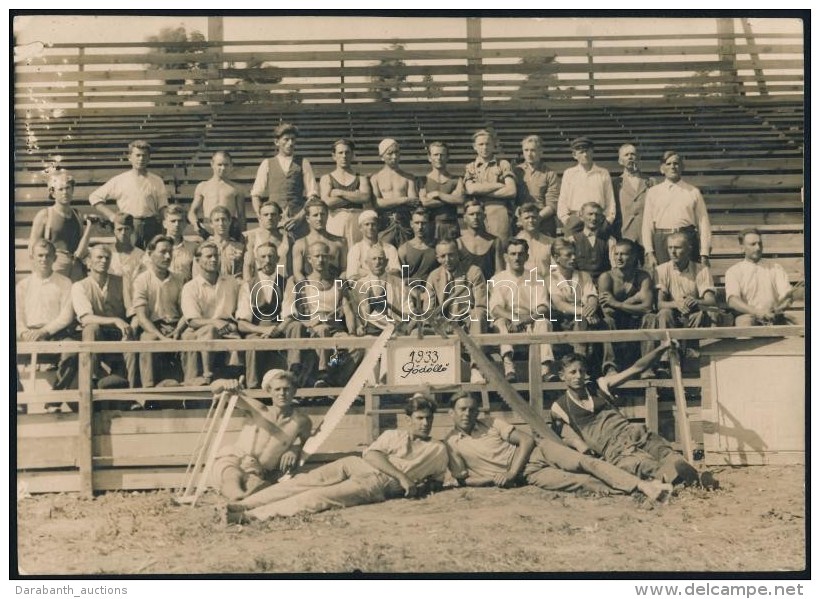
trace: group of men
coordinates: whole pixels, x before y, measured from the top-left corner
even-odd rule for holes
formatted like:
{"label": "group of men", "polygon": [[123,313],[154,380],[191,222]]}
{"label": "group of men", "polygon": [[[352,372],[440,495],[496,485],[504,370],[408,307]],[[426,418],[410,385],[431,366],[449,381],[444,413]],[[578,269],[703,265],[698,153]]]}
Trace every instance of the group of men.
{"label": "group of men", "polygon": [[[522,141],[523,162],[515,167],[496,155],[494,134],[483,129],[472,136],[476,157],[459,177],[448,170],[448,147],[443,141],[428,144],[429,173],[418,179],[401,168],[399,143],[387,138],[378,145],[384,167],[369,178],[353,171],[355,143],[339,138],[331,148],[336,167],[317,182],[310,161],[296,152],[297,127],[283,123],[273,132],[278,153],[260,164],[250,195],[259,227],[246,231],[245,190],[230,178],[232,164],[229,152],[219,151],[212,158],[213,178],[198,185],[189,209],[170,203],[162,179],[148,170],[151,146],[138,139],[128,147],[132,167],[90,194],[89,201],[114,226],[115,243],[82,245],[85,272],[73,280],[54,271],[55,244],[47,237],[32,240],[33,274],[17,284],[17,340],[81,339],[86,340],[140,340],[323,337],[377,334],[397,312],[417,316],[433,309],[474,333],[707,326],[718,305],[709,266],[711,231],[705,203],[698,189],[682,180],[683,158],[675,151],[664,152],[660,164],[663,182],[642,175],[635,145],[624,144],[618,152],[623,174],[614,180],[594,162],[594,143],[585,136],[571,141],[571,151],[577,163],[560,178],[542,162],[540,137],[531,135]],[[94,379],[102,380],[116,368],[128,385],[150,387],[169,379],[209,383],[221,367],[244,368],[248,386],[259,386],[260,374],[275,365],[293,370],[300,384],[344,382],[349,371],[334,370],[336,364],[355,365],[355,357],[292,349],[286,352],[183,352],[178,363],[149,353],[95,362]],[[726,299],[742,325],[781,322],[793,295],[786,272],[762,258],[761,233],[749,228],[738,235],[745,259],[726,273]],[[573,351],[591,358],[591,371],[612,376],[653,347],[575,344]],[[61,357],[56,388],[70,387],[76,369],[71,356]],[[540,347],[544,378],[556,378],[559,372],[552,346]],[[513,345],[499,348],[506,377],[516,378]],[[183,236],[186,220],[203,240]],[[60,181],[74,183],[64,172]]]}
{"label": "group of men", "polygon": [[305,472],[299,467],[305,438],[310,432],[309,420],[292,406],[296,383],[291,373],[274,369],[265,374],[262,388],[272,394],[270,407],[244,395],[241,380],[219,379],[212,384],[213,392],[236,394],[247,418],[237,442],[221,449],[212,472],[213,482],[227,500],[226,515],[228,523],[246,522],[381,502],[391,498],[423,496],[449,486],[494,486],[505,488],[528,484],[547,490],[604,494],[642,494],[654,501],[664,500],[676,485],[700,485],[710,490],[718,486],[710,472],[699,473],[664,438],[623,417],[614,404],[613,389],[644,370],[662,353],[673,348],[667,341],[621,373],[601,378],[591,385],[586,376],[586,359],[573,353],[562,357],[560,375],[567,391],[552,405],[548,419],[553,425],[539,438],[501,418],[479,418],[479,402],[468,393],[457,393],[450,398],[449,413],[454,428],[441,440],[432,439],[431,432],[438,405],[431,397],[418,392],[407,401],[405,427],[385,431],[358,456],[345,457]]}

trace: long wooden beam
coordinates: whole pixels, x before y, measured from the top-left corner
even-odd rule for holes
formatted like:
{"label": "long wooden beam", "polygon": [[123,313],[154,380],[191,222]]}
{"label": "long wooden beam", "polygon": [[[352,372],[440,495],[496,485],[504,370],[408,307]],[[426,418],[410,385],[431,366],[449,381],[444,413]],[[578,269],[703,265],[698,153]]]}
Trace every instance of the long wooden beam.
{"label": "long wooden beam", "polygon": [[[66,341],[38,342],[21,342],[16,345],[16,354],[101,352],[110,353],[247,350],[268,351],[295,349],[367,348],[375,343],[376,337],[351,337],[324,339],[319,338],[303,339],[271,339],[217,340],[98,342]],[[707,339],[766,338],[805,336],[805,327],[796,325],[779,325],[755,327],[721,327],[701,329],[663,329],[569,332],[554,332],[538,334],[485,334],[473,339],[479,345],[554,343],[590,343],[644,341],[663,341],[668,333],[675,340]],[[391,343],[411,346],[418,341],[414,338],[398,338]]]}

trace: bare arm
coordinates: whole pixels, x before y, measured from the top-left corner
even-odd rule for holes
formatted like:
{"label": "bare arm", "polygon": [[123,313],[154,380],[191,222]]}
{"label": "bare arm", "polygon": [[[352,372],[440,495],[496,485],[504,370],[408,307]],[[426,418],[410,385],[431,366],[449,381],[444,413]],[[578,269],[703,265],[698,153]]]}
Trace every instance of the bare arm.
{"label": "bare arm", "polygon": [[490,197],[502,199],[512,199],[516,197],[517,190],[514,176],[506,176],[503,181],[502,187],[494,191],[487,194],[486,195]]}
{"label": "bare arm", "polygon": [[369,450],[364,455],[363,459],[379,471],[391,477],[396,479],[405,491],[405,497],[413,497],[416,493],[416,483],[407,477],[407,475],[396,468],[389,460],[386,454],[378,450]]}
{"label": "bare arm", "polygon": [[246,196],[245,189],[238,185],[235,185],[236,192],[235,199],[235,208],[239,227],[242,232],[247,231],[246,202]]}
{"label": "bare arm", "polygon": [[43,209],[38,212],[35,217],[33,222],[28,245],[29,254],[31,254],[35,242],[44,238],[45,234],[46,219],[48,218],[48,209]]}
{"label": "bare arm", "polygon": [[190,208],[187,215],[188,222],[196,229],[198,224],[198,213],[202,208],[204,200],[204,195],[202,191],[203,182],[201,182],[196,187]]}
{"label": "bare arm", "polygon": [[668,341],[664,341],[656,348],[642,357],[631,366],[621,372],[604,377],[606,385],[610,389],[615,388],[627,381],[643,372],[648,368],[666,351],[672,346]]}
{"label": "bare arm", "polygon": [[136,317],[140,327],[146,332],[154,335],[160,340],[168,340],[169,338],[162,334],[150,319],[147,312],[147,307],[143,305],[135,307]]}

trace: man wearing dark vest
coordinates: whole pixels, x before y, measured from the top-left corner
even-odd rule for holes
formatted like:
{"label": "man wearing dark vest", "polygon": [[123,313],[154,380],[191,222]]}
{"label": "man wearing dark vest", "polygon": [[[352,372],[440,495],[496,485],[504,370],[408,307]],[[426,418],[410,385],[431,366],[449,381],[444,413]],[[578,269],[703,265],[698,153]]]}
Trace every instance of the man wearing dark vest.
{"label": "man wearing dark vest", "polygon": [[[256,272],[252,279],[242,284],[239,293],[236,312],[236,316],[239,332],[249,339],[266,339],[279,337],[294,338],[306,337],[302,322],[291,319],[279,321],[283,303],[286,299],[284,293],[284,281],[277,269],[278,258],[276,246],[271,242],[264,242],[255,248]],[[259,352],[255,350],[246,350],[246,377],[248,389],[259,387],[259,372],[266,372],[276,360],[281,365],[280,352]],[[302,373],[303,368],[312,352],[302,352],[302,357],[298,349],[287,350],[287,364],[284,368]],[[261,362],[262,369],[257,366]]]}
{"label": "man wearing dark vest", "polygon": [[644,207],[647,190],[657,182],[653,178],[644,176],[641,172],[638,152],[635,146],[631,144],[624,144],[619,149],[619,163],[624,169],[621,176],[613,179],[613,184],[616,201],[616,219],[613,234],[619,239],[628,239],[636,243],[639,249],[639,259],[643,258],[643,249],[641,245],[641,237]]}
{"label": "man wearing dark vest", "polygon": [[594,202],[586,202],[579,212],[583,225],[583,229],[571,236],[575,244],[576,256],[576,268],[589,274],[596,285],[600,274],[607,271],[611,268],[610,253],[615,242],[613,238],[603,233],[601,229],[604,220],[602,207]]}
{"label": "man wearing dark vest", "polygon": [[254,211],[258,216],[263,197],[267,197],[281,207],[283,216],[280,226],[291,234],[294,240],[307,234],[308,229],[304,219],[304,204],[307,199],[320,197],[311,165],[308,160],[294,154],[295,141],[298,136],[298,129],[290,123],[282,123],[273,131],[278,152],[276,156],[263,160],[259,167],[251,192],[252,203]]}

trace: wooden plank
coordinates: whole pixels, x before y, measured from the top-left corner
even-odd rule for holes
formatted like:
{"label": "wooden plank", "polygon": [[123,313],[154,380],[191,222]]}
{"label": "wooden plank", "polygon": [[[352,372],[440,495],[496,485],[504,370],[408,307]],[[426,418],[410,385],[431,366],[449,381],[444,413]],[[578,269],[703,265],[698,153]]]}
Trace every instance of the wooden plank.
{"label": "wooden plank", "polygon": [[18,485],[22,485],[28,493],[34,494],[45,493],[58,493],[79,492],[81,487],[79,473],[75,470],[65,470],[63,471],[45,471],[41,472],[17,471],[17,478]]}
{"label": "wooden plank", "polygon": [[[506,64],[486,64],[468,65],[461,63],[440,65],[406,65],[391,71],[397,75],[440,75],[499,74],[536,72],[540,67],[536,65]],[[639,62],[597,62],[594,73],[685,72],[710,71],[721,70],[723,63],[719,60]],[[65,81],[136,80],[183,80],[192,79],[190,72],[185,70],[132,69],[128,70],[89,71],[64,71],[61,79]],[[267,72],[278,77],[314,78],[319,77],[358,77],[380,75],[380,66],[313,66],[299,67],[275,67],[254,71],[261,75]],[[756,66],[766,69],[777,70],[786,69],[803,70],[804,63],[802,57],[789,59],[769,59],[757,61],[737,60],[737,70],[750,70]],[[21,69],[15,74],[19,83],[53,81],[54,72],[28,72]],[[588,65],[584,63],[556,63],[551,66],[550,73],[588,73]],[[218,79],[242,78],[246,69],[218,69]]]}
{"label": "wooden plank", "polygon": [[[93,94],[101,93],[140,92],[161,93],[180,90],[179,85],[168,85],[151,82],[135,84],[87,85],[52,85],[53,80],[44,85],[36,85],[26,88],[18,87],[15,93],[15,97],[25,98],[31,95],[52,94],[65,95],[83,93]],[[381,88],[384,84],[379,81],[366,80],[354,82],[343,82],[336,77],[324,82],[274,83],[254,83],[253,92],[282,90],[289,91],[332,89],[337,90],[354,90]],[[625,88],[637,85],[667,85],[680,83],[701,84],[716,83],[722,80],[720,75],[699,77],[681,73],[679,78],[650,76],[630,78],[611,78],[597,77],[596,86]],[[192,83],[186,84],[185,91],[189,93],[235,93],[239,91],[234,84],[221,82],[204,84]],[[527,81],[519,77],[514,79],[485,79],[485,86],[519,88]],[[799,83],[805,81],[802,74],[779,74],[773,73],[766,76],[768,82],[782,82]],[[588,85],[588,79],[560,79],[561,87],[582,86]],[[440,81],[436,83],[445,89],[460,87],[467,88],[467,83],[466,81]],[[756,77],[739,75],[735,80],[744,83],[756,83]],[[407,85],[423,86],[423,82],[413,82]],[[739,112],[738,114],[748,118],[747,113]],[[154,125],[165,125],[165,123],[154,123]]]}
{"label": "wooden plank", "polygon": [[77,446],[80,482],[80,493],[86,496],[93,496],[94,489],[93,482],[93,457],[94,453],[93,446],[94,433],[92,415],[92,363],[91,354],[84,352],[79,354],[79,363],[78,386],[80,391],[78,419],[79,433]]}
{"label": "wooden plank", "polygon": [[17,454],[16,466],[18,471],[25,470],[51,468],[79,467],[79,436],[53,436],[41,438],[29,437],[18,437],[16,442]]}
{"label": "wooden plank", "polygon": [[43,413],[41,414],[27,414],[17,415],[16,422],[16,435],[18,440],[29,438],[40,439],[54,437],[77,436],[79,432],[78,415],[74,413],[61,413],[53,414]]}
{"label": "wooden plank", "polygon": [[647,387],[645,394],[645,411],[646,409],[645,422],[646,426],[651,432],[658,433],[658,392],[656,387]]}
{"label": "wooden plank", "polygon": [[[693,455],[691,433],[687,409],[685,393],[683,385],[680,360],[676,349],[672,349],[668,353],[670,367],[674,383],[674,390],[676,410],[676,418],[679,442],[683,445],[683,455],[690,464],[693,460]],[[671,342],[671,337],[667,336],[667,341]]]}

